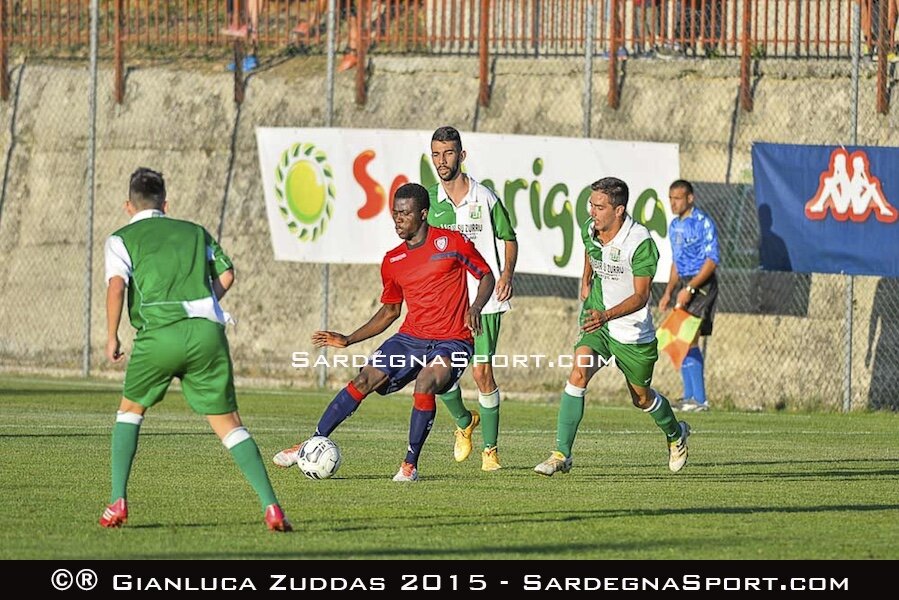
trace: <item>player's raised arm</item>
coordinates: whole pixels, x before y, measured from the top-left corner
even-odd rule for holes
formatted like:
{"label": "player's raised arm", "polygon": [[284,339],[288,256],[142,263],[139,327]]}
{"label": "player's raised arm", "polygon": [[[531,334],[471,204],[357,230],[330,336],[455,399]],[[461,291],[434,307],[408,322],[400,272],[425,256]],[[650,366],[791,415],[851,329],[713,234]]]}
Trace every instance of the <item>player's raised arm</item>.
{"label": "player's raised arm", "polygon": [[381,307],[369,321],[348,336],[340,333],[329,331],[316,331],[311,338],[316,347],[326,346],[343,348],[378,335],[387,329],[401,314],[401,303],[383,304]]}

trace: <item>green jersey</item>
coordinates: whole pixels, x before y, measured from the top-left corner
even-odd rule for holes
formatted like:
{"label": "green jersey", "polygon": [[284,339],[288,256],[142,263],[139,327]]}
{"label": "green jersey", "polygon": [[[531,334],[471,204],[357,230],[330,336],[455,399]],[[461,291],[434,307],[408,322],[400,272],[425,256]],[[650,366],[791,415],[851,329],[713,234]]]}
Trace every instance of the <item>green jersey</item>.
{"label": "green jersey", "polygon": [[212,280],[233,267],[232,262],[219,245],[203,227],[186,221],[167,218],[160,210],[145,210],[136,214],[128,225],[115,232],[107,239],[105,250],[107,284],[114,275],[124,279],[128,287],[127,301],[130,321],[139,332],[165,326],[184,319],[201,318],[224,324],[226,317],[212,291]]}
{"label": "green jersey", "polygon": [[[582,236],[593,273],[593,283],[590,294],[584,305],[584,309],[594,309],[602,311],[617,305],[635,292],[633,277],[655,277],[659,256],[658,250],[647,229],[627,215],[621,229],[608,244],[603,244],[594,236],[594,224],[591,218],[582,225]],[[610,321],[604,326],[613,340],[627,344],[652,342],[656,338],[651,315],[648,305],[633,313]]]}
{"label": "green jersey", "polygon": [[[473,242],[476,248],[484,258],[498,280],[502,272],[502,265],[505,255],[505,241],[515,241],[516,236],[507,211],[502,203],[490,189],[469,177],[469,190],[459,207],[452,202],[440,182],[429,188],[430,200],[430,208],[428,216],[429,225],[460,232]],[[509,301],[497,302],[495,288],[489,300],[482,310],[482,314],[502,313],[510,309]],[[473,302],[476,297],[479,282],[469,273],[468,280],[469,301]]]}

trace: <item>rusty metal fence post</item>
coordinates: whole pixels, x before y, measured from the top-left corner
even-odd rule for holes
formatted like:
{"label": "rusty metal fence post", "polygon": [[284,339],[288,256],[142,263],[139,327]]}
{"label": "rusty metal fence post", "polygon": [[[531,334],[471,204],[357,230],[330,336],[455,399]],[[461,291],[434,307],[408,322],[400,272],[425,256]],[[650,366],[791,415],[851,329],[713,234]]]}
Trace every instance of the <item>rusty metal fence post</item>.
{"label": "rusty metal fence post", "polygon": [[358,3],[358,14],[356,20],[356,47],[357,59],[355,83],[356,89],[356,95],[355,100],[357,105],[363,106],[367,103],[366,73],[367,47],[370,40],[370,29],[369,16],[370,0],[365,0]]}
{"label": "rusty metal fence post", "polygon": [[124,96],[124,25],[124,0],[115,0],[114,17],[114,86],[115,100],[117,104],[122,104]]}
{"label": "rusty metal fence post", "polygon": [[7,15],[6,0],[0,0],[0,99],[7,101],[9,97],[8,53]]}
{"label": "rusty metal fence post", "polygon": [[[238,106],[243,103],[245,96],[245,84],[243,76],[243,63],[245,55],[244,41],[245,35],[237,34],[234,38],[233,48],[234,64],[234,101]],[[233,0],[232,9],[232,19],[231,28],[235,33],[240,33],[242,29],[242,5],[241,0]],[[249,29],[247,29],[247,36],[249,33]]]}
{"label": "rusty metal fence post", "polygon": [[479,105],[482,107],[488,107],[490,102],[489,74],[489,41],[490,5],[489,0],[481,0],[480,5],[479,44],[479,76],[480,80],[479,95]]}
{"label": "rusty metal fence post", "polygon": [[609,107],[618,110],[620,103],[618,73],[618,53],[621,31],[621,25],[619,19],[619,0],[610,0],[611,4],[610,27],[610,37],[608,75],[609,79],[608,102]]}
{"label": "rusty metal fence post", "polygon": [[585,20],[585,32],[584,78],[583,117],[582,133],[584,138],[589,138],[591,133],[592,106],[593,86],[593,72],[594,42],[596,30],[596,0],[587,0]]}
{"label": "rusty metal fence post", "polygon": [[850,132],[852,145],[856,146],[858,142],[858,110],[859,88],[859,75],[861,44],[860,17],[861,8],[860,4],[861,0],[852,0],[850,20],[851,34],[850,48],[851,58],[851,97],[850,106],[851,128]]}
{"label": "rusty metal fence post", "polygon": [[879,10],[876,16],[878,23],[877,56],[878,60],[877,75],[877,111],[879,114],[886,115],[889,109],[889,105],[887,93],[887,55],[888,51],[887,42],[892,43],[892,39],[888,32],[892,31],[892,27],[888,27],[888,21],[887,17],[891,2],[886,1],[882,1],[878,3]]}
{"label": "rusty metal fence post", "polygon": [[740,91],[740,102],[742,110],[746,112],[752,112],[753,108],[753,99],[751,93],[750,81],[752,56],[751,41],[752,32],[751,23],[751,5],[749,0],[743,0],[741,43],[741,68]]}
{"label": "rusty metal fence post", "polygon": [[91,327],[93,256],[93,240],[94,218],[96,143],[97,132],[96,126],[99,35],[99,19],[100,15],[99,0],[91,0],[90,5],[89,107],[88,112],[88,139],[86,184],[87,206],[85,213],[85,265],[83,299],[84,300],[83,329],[82,376],[89,377],[91,373],[91,348],[92,334]]}

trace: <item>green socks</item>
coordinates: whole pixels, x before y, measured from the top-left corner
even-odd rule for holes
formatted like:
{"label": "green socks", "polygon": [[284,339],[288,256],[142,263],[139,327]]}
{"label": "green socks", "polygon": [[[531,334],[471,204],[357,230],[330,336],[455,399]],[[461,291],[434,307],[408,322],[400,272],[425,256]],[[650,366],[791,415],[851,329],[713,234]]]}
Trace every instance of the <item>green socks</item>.
{"label": "green socks", "polygon": [[652,390],[655,394],[655,398],[649,408],[643,411],[648,412],[658,426],[666,435],[669,442],[676,441],[679,437],[681,433],[680,427],[668,400],[662,395],[658,391]]}
{"label": "green socks", "polygon": [[112,486],[111,491],[110,504],[121,498],[126,498],[127,485],[134,457],[136,453],[140,426],[144,417],[136,413],[124,412],[118,412],[112,435],[111,450],[111,478]]}
{"label": "green socks", "polygon": [[498,388],[487,394],[479,394],[479,400],[481,424],[481,428],[484,449],[495,447],[497,445],[499,426],[499,415],[500,393]]}
{"label": "green socks", "polygon": [[228,433],[222,441],[231,454],[243,474],[259,497],[263,510],[271,504],[277,504],[278,502],[266,471],[265,466],[257,445],[248,432],[244,427],[238,427]]}
{"label": "green socks", "polygon": [[465,408],[463,404],[461,388],[457,386],[452,390],[439,396],[454,419],[458,427],[463,429],[469,426],[472,420],[471,412]]}
{"label": "green socks", "polygon": [[567,382],[565,388],[561,395],[560,406],[557,427],[557,450],[567,457],[572,456],[572,448],[579,425],[583,417],[584,409],[586,388],[579,388]]}

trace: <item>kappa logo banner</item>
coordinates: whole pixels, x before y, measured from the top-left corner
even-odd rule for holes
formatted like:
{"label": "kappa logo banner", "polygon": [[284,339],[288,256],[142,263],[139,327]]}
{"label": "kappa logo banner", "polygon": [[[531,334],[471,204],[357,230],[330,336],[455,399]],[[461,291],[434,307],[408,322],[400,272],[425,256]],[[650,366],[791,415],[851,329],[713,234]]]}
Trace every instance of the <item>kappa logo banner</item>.
{"label": "kappa logo banner", "polygon": [[[302,262],[379,264],[385,252],[402,242],[394,231],[389,204],[397,188],[410,181],[429,187],[439,182],[430,159],[430,131],[344,129],[340,128],[257,128],[256,133],[267,214],[276,259]],[[462,168],[497,194],[507,208],[519,242],[518,272],[581,277],[584,259],[579,226],[589,218],[587,210],[591,182],[608,175],[625,179],[630,189],[629,214],[649,229],[661,253],[656,281],[667,281],[672,258],[667,228],[672,216],[667,198],[670,183],[679,178],[678,145],[589,139],[469,133],[461,132],[467,156]],[[477,204],[470,208],[470,219],[489,219],[489,211]]]}
{"label": "kappa logo banner", "polygon": [[753,174],[760,229],[760,263],[765,270],[837,273],[899,277],[899,148],[792,145],[757,143],[752,148]]}
{"label": "kappa logo banner", "polygon": [[850,154],[844,147],[832,150],[829,169],[821,174],[818,190],[813,198],[806,204],[805,213],[808,218],[821,221],[829,214],[838,221],[850,220],[860,223],[865,222],[872,214],[878,220],[885,223],[892,223],[896,221],[899,213],[886,199],[879,179],[870,175],[870,162],[865,150],[858,150]]}

